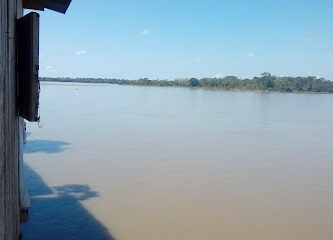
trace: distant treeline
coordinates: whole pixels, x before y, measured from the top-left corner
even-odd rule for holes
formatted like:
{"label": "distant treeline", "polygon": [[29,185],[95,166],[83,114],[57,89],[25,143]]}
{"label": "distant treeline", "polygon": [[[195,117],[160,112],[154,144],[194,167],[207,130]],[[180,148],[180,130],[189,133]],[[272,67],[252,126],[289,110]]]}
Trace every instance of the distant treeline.
{"label": "distant treeline", "polygon": [[137,80],[111,79],[93,78],[55,78],[41,77],[40,81],[65,82],[96,83],[103,83],[125,85],[148,86],[174,87],[211,88],[215,89],[232,90],[274,91],[281,92],[303,92],[326,93],[333,93],[333,82],[324,79],[311,76],[307,77],[279,77],[272,75],[269,73],[264,73],[259,77],[255,77],[251,79],[240,79],[234,76],[227,76],[223,78],[206,78],[198,79],[194,78],[170,80],[151,80],[146,78]]}

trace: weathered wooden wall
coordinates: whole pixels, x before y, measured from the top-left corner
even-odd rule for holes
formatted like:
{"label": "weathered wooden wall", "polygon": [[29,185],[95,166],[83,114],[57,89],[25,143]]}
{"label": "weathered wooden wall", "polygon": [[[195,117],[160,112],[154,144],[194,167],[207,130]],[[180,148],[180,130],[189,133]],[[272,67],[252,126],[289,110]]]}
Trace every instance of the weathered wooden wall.
{"label": "weathered wooden wall", "polygon": [[0,240],[17,240],[19,236],[19,200],[18,177],[18,120],[16,104],[16,72],[15,49],[15,22],[17,15],[17,0],[0,0],[0,24],[1,28],[0,39]]}

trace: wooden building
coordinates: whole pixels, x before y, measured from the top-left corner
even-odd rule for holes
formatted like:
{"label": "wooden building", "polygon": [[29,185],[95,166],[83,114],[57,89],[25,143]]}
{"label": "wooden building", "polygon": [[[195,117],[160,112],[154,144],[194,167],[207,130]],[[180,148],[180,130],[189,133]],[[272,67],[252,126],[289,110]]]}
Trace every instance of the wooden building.
{"label": "wooden building", "polygon": [[18,57],[17,44],[17,19],[23,17],[23,8],[39,10],[43,10],[47,8],[61,13],[65,13],[71,1],[72,0],[0,0],[0,88],[0,240],[15,240],[19,239],[20,233],[20,211],[21,207],[20,200],[20,186],[19,163],[20,153],[19,148],[22,137],[19,137],[19,118],[18,100],[20,96],[18,96],[18,65],[17,61]]}

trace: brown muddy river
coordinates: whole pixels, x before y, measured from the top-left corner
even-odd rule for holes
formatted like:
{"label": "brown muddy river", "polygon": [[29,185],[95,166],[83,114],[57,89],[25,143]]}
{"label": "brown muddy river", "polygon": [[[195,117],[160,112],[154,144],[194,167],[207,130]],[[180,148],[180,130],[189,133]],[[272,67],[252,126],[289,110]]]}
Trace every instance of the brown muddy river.
{"label": "brown muddy river", "polygon": [[89,239],[150,240],[168,240],[172,239],[199,240],[333,240],[333,95],[211,91],[194,89],[143,87],[108,85],[43,84],[41,88],[41,129],[34,123],[27,126],[28,137],[25,146],[25,171],[27,175],[32,206],[30,210],[30,222],[22,225],[24,240]]}

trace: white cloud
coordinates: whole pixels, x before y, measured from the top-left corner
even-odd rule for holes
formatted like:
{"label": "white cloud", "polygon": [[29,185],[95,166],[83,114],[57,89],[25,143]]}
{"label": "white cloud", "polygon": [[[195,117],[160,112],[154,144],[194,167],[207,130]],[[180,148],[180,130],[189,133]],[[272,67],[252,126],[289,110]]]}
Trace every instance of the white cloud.
{"label": "white cloud", "polygon": [[57,71],[54,66],[49,65],[48,67],[47,65],[45,69],[50,73],[52,73],[57,72]]}
{"label": "white cloud", "polygon": [[306,38],[305,36],[305,41],[310,42],[312,42],[316,40],[317,39],[313,36],[307,36]]}
{"label": "white cloud", "polygon": [[251,52],[247,54],[249,58],[250,57],[254,57],[255,55],[255,54]]}
{"label": "white cloud", "polygon": [[224,74],[220,73],[217,74],[213,77],[216,78],[223,78],[224,76]]}
{"label": "white cloud", "polygon": [[145,29],[139,34],[142,36],[144,36],[148,34],[149,33],[149,29]]}
{"label": "white cloud", "polygon": [[85,50],[78,50],[78,52],[77,50],[75,54],[78,56],[87,54],[87,51]]}
{"label": "white cloud", "polygon": [[199,58],[196,58],[195,61],[197,63],[201,63],[203,61]]}

